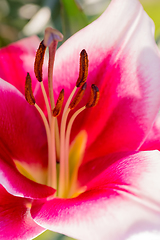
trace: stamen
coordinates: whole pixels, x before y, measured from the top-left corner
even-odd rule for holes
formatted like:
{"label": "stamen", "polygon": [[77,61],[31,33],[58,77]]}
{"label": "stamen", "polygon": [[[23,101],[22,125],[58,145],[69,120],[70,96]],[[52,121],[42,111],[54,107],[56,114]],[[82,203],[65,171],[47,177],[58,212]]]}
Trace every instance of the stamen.
{"label": "stamen", "polygon": [[46,106],[47,110],[49,123],[51,127],[51,117],[52,117],[49,103],[46,91],[45,90],[43,83],[43,82],[44,81],[40,82],[42,92]]}
{"label": "stamen", "polygon": [[[93,107],[98,103],[99,97],[99,91],[98,87],[94,84],[92,84],[91,89],[90,99],[89,99],[88,103],[84,106],[82,107],[73,114],[68,124],[68,126],[66,132],[66,143],[65,147],[66,157],[66,179],[69,178],[69,174],[68,176],[69,170],[69,146],[71,131],[71,129],[73,125],[73,123],[78,115],[84,110],[87,108],[92,107]],[[68,180],[65,181],[68,182]]]}
{"label": "stamen", "polygon": [[[75,86],[68,99],[64,108],[64,110],[62,116],[61,122],[60,135],[60,166],[59,183],[59,188],[58,195],[62,197],[63,192],[64,194],[65,185],[65,157],[64,153],[65,147],[65,132],[67,116],[68,116],[70,109],[68,108],[72,98],[77,89],[77,87]],[[66,184],[67,186],[68,184],[68,183]]]}
{"label": "stamen", "polygon": [[[56,117],[60,114],[62,107],[62,106],[64,99],[64,89],[62,89],[57,100],[57,102],[55,108],[53,110],[52,114],[55,118]],[[55,136],[56,150],[57,158],[57,162],[59,162],[60,156],[60,144],[59,131],[57,119],[55,121]]]}
{"label": "stamen", "polygon": [[[65,152],[65,133],[67,117],[69,113],[70,109],[71,108],[68,108],[73,97],[77,89],[77,87],[82,87],[85,82],[87,78],[88,72],[88,57],[87,53],[85,49],[83,49],[80,54],[80,70],[79,77],[74,88],[69,97],[64,108],[63,114],[62,114],[60,134],[60,167],[59,186],[59,191],[58,195],[61,196],[64,192],[64,188],[65,190],[67,185],[68,187],[68,177],[67,177],[65,169],[67,168],[66,164],[64,150]],[[83,93],[84,93],[84,89],[81,89],[80,92]],[[74,107],[78,104],[78,100],[77,103]],[[74,99],[80,99],[78,98],[80,97],[76,98]],[[84,87],[85,89],[85,84]],[[72,105],[71,106],[72,108]]]}
{"label": "stamen", "polygon": [[43,81],[42,83],[43,79],[42,74],[42,70],[44,59],[45,52],[46,50],[46,46],[44,45],[44,41],[41,41],[41,42],[37,51],[36,54],[34,65],[34,69],[35,75],[37,79],[41,84],[41,87],[45,102],[47,108],[48,118],[50,124],[51,126],[51,113],[49,104],[46,92],[44,88]]}
{"label": "stamen", "polygon": [[87,83],[85,82],[76,95],[70,104],[69,107],[71,110],[75,108],[81,100],[84,94],[86,89]]}
{"label": "stamen", "polygon": [[[73,97],[78,87],[81,87],[83,85],[87,78],[88,72],[88,57],[87,53],[85,49],[83,49],[80,54],[80,64],[79,77],[76,83],[76,85],[70,95],[66,103],[62,117],[62,121],[63,121],[63,117],[68,108]],[[85,72],[85,74],[82,73]],[[83,70],[84,68],[84,72]]]}
{"label": "stamen", "polygon": [[57,189],[57,178],[56,161],[56,157],[55,140],[55,120],[57,119],[53,118],[52,117],[51,128],[50,127],[51,134],[51,138],[49,146],[50,148],[48,152],[49,155],[48,160],[48,185],[54,188],[55,189]]}
{"label": "stamen", "polygon": [[35,75],[38,81],[41,82],[42,80],[42,68],[44,60],[45,50],[46,52],[46,46],[44,45],[44,41],[41,41],[41,42],[37,51],[36,54],[34,65],[34,69]]}
{"label": "stamen", "polygon": [[60,114],[62,106],[64,99],[64,89],[62,89],[57,100],[55,108],[53,110],[53,116],[56,117]]}
{"label": "stamen", "polygon": [[64,153],[65,153],[65,137],[66,123],[68,115],[70,111],[70,110],[74,109],[81,100],[83,96],[86,89],[86,83],[84,83],[82,87],[80,89],[75,97],[70,104],[68,109],[63,113],[61,125],[61,133],[60,138],[61,142],[60,161],[60,170],[59,187],[59,196],[62,196],[62,194],[65,194],[65,190],[67,190],[68,186],[68,162],[65,160],[66,156]]}
{"label": "stamen", "polygon": [[99,100],[100,95],[98,87],[94,84],[92,84],[91,89],[90,99],[89,100],[87,104],[86,103],[86,108],[90,108],[96,106]]}
{"label": "stamen", "polygon": [[[42,68],[44,60],[44,56],[46,49],[46,47],[50,45],[53,40],[55,40],[57,41],[62,39],[62,34],[58,31],[51,28],[47,28],[45,32],[45,39],[41,42],[37,51],[34,66],[34,70],[36,77],[37,78],[40,83],[41,81],[41,87],[44,98],[46,104],[48,115],[50,126],[51,124],[51,116],[49,103],[47,97],[46,90],[45,92],[44,86],[42,82]],[[53,60],[54,58],[55,52],[54,50],[54,54],[52,53],[49,54],[52,55],[53,55]],[[53,73],[53,70],[52,69],[52,73],[50,71],[49,74],[54,74]],[[53,89],[51,85],[52,91],[53,93]],[[52,96],[50,99],[54,100],[53,99]],[[48,77],[51,78],[51,76]],[[52,61],[54,62],[54,60]],[[57,45],[56,46],[57,48]]]}
{"label": "stamen", "polygon": [[50,143],[51,135],[50,134],[50,130],[47,119],[46,118],[43,112],[39,106],[35,103],[35,105],[34,105],[38,111],[41,116],[44,123],[44,124],[46,131],[47,136],[48,144]]}
{"label": "stamen", "polygon": [[46,118],[43,112],[40,107],[36,104],[35,105],[35,106],[41,116],[44,123],[44,125],[46,130],[48,145],[48,186],[50,186],[56,189],[57,187],[57,182],[56,165],[56,161],[55,146],[54,129],[54,123],[55,119],[53,117],[52,120],[51,127],[50,129]]}
{"label": "stamen", "polygon": [[77,88],[78,87],[81,87],[86,81],[88,74],[88,55],[85,49],[83,49],[80,54],[80,66],[79,73],[79,77],[76,83]]}
{"label": "stamen", "polygon": [[[66,155],[65,153],[66,158],[65,156],[65,161],[66,163],[65,162],[66,170],[65,168],[66,174],[66,185],[69,181],[69,146],[70,138],[71,130],[73,123],[75,119],[82,111],[86,109],[86,106],[84,106],[82,107],[73,114],[69,122],[66,133],[65,151]],[[68,188],[68,185],[67,186]]]}
{"label": "stamen", "polygon": [[48,185],[51,186],[56,189],[57,185],[56,174],[56,158],[54,149],[56,148],[52,147],[55,145],[54,130],[54,119],[53,117],[53,122],[51,125],[51,130],[49,127],[48,122],[43,112],[39,106],[35,103],[35,99],[33,95],[31,83],[31,78],[29,74],[30,73],[27,73],[25,85],[25,97],[28,103],[35,106],[35,107],[41,116],[46,130],[48,146]]}
{"label": "stamen", "polygon": [[44,123],[46,130],[48,138],[49,141],[50,139],[50,131],[48,123],[46,118],[43,112],[40,107],[36,104],[35,99],[33,95],[32,87],[31,82],[31,78],[29,73],[27,73],[25,84],[25,97],[27,101],[30,105],[34,105],[40,114]]}
{"label": "stamen", "polygon": [[67,130],[66,133],[66,155],[68,158],[69,154],[69,143],[70,139],[71,131],[72,126],[75,119],[82,111],[86,109],[86,106],[84,106],[82,107],[73,114],[68,124]]}
{"label": "stamen", "polygon": [[30,105],[35,105],[35,99],[33,95],[32,87],[32,83],[31,78],[29,73],[27,73],[25,84],[25,97],[27,101]]}
{"label": "stamen", "polygon": [[60,166],[59,183],[59,191],[58,193],[59,197],[64,197],[66,188],[67,185],[68,187],[68,182],[66,182],[66,173],[65,168],[66,170],[65,153],[65,135],[66,123],[68,115],[70,111],[70,109],[67,109],[66,112],[63,112],[62,120],[61,124],[60,141]]}

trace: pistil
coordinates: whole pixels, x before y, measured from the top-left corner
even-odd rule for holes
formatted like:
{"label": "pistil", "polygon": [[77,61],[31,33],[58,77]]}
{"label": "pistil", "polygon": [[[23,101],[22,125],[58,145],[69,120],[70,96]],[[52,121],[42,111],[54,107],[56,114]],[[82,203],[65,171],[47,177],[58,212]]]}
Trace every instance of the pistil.
{"label": "pistil", "polygon": [[57,30],[50,27],[49,27],[45,29],[44,43],[45,47],[48,47],[49,49],[49,54],[48,71],[48,81],[49,95],[51,107],[52,111],[55,106],[54,100],[53,89],[53,68],[55,59],[55,55],[58,43],[58,42],[63,40],[63,35],[58,31]]}
{"label": "pistil", "polygon": [[[47,29],[46,27],[44,38],[44,45],[49,48],[49,53],[48,70],[48,84],[49,96],[51,107],[52,111],[53,110],[55,106],[53,90],[53,70],[55,58],[56,49],[57,49],[58,42],[63,40],[63,35],[57,30],[50,27],[48,27]],[[55,129],[56,147],[56,153],[58,158],[60,158],[60,144],[59,133],[59,129],[57,119],[55,121]]]}

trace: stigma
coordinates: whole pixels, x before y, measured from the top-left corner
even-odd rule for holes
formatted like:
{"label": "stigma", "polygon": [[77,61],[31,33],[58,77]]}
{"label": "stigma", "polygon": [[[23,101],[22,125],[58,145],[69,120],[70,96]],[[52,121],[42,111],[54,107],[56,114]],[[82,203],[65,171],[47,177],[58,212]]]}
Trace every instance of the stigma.
{"label": "stigma", "polygon": [[[32,91],[32,82],[30,74],[27,73],[25,85],[25,98],[28,103],[36,108],[42,118],[46,131],[48,146],[48,176],[47,185],[56,189],[56,197],[72,197],[75,193],[77,191],[76,186],[77,177],[81,159],[79,156],[76,164],[72,164],[73,169],[70,171],[72,159],[69,158],[71,149],[70,138],[73,124],[80,113],[87,109],[97,105],[99,98],[99,88],[94,84],[91,85],[90,96],[85,105],[72,113],[72,110],[76,108],[81,101],[86,91],[87,85],[88,69],[89,63],[87,51],[83,48],[80,53],[79,68],[79,75],[75,81],[75,86],[72,90],[68,99],[65,99],[65,89],[61,90],[57,99],[56,104],[54,99],[53,78],[53,73],[55,56],[58,42],[63,40],[63,35],[58,31],[48,27],[45,32],[44,38],[41,42],[36,53],[34,66],[34,70],[37,80],[41,86],[42,92],[46,106],[47,112],[47,117],[38,105]],[[47,46],[49,49],[48,74],[48,82],[49,98],[43,84],[43,63]],[[77,141],[80,145],[82,142],[83,136],[79,136]],[[61,116],[60,126],[59,127],[57,119]],[[71,119],[68,121],[69,114]],[[64,105],[64,99],[66,103]]]}

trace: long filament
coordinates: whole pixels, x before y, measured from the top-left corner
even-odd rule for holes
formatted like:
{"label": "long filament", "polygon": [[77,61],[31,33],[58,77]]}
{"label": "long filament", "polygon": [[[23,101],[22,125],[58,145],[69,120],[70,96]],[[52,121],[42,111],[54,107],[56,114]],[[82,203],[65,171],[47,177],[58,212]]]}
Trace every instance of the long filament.
{"label": "long filament", "polygon": [[52,186],[53,188],[57,189],[57,181],[56,164],[56,157],[55,140],[55,119],[56,118],[52,117],[51,128],[51,140],[50,145],[51,149],[49,149],[48,155],[49,153],[48,169],[48,186]]}
{"label": "long filament", "polygon": [[77,87],[75,86],[68,99],[64,108],[63,115],[62,116],[62,120],[63,122],[63,118],[65,114],[65,113],[68,108],[73,97],[77,89]]}
{"label": "long filament", "polygon": [[43,112],[39,106],[35,103],[35,105],[34,105],[38,111],[41,116],[44,123],[44,124],[46,131],[48,143],[48,186],[50,186],[56,189],[57,188],[57,184],[56,167],[56,161],[55,144],[55,136],[54,138],[55,130],[55,118],[52,118],[51,126],[51,130],[48,124],[47,120]]}
{"label": "long filament", "polygon": [[47,139],[49,143],[51,138],[50,132],[50,129],[48,123],[48,122],[43,112],[39,106],[35,103],[35,105],[34,105],[38,111],[41,116],[44,123],[45,129],[46,129]]}
{"label": "long filament", "polygon": [[65,150],[65,154],[66,152],[65,157],[66,155],[65,160],[66,164],[65,162],[66,169],[64,170],[66,171],[65,175],[67,180],[65,181],[69,182],[69,145],[70,139],[71,129],[73,125],[73,123],[75,119],[80,113],[86,109],[86,106],[84,106],[82,107],[73,114],[68,124],[68,126],[66,132]]}
{"label": "long filament", "polygon": [[42,94],[43,92],[44,100],[46,105],[48,116],[49,124],[51,127],[51,112],[49,103],[48,99],[44,86],[43,82],[41,80],[40,85],[41,83]]}
{"label": "long filament", "polygon": [[55,140],[56,150],[57,160],[61,159],[60,158],[60,143],[59,128],[57,118],[55,120]]}
{"label": "long filament", "polygon": [[[49,103],[47,95],[44,87],[43,82],[40,82],[42,91],[44,98],[47,109],[49,123],[51,130],[51,143],[49,143],[51,149],[49,149],[48,153],[49,153],[48,170],[49,171],[48,176],[48,185],[53,187],[56,188],[57,181],[56,172],[56,154],[57,152],[57,157],[59,157],[60,148],[59,132],[57,119],[56,119],[53,117],[52,117]],[[56,151],[55,149],[56,146]]]}
{"label": "long filament", "polygon": [[66,182],[65,169],[66,168],[65,163],[65,137],[66,123],[68,115],[70,111],[70,109],[68,108],[63,117],[63,120],[61,124],[60,141],[60,168],[59,185],[59,196],[63,196],[62,195],[64,192],[65,194],[66,186],[68,186],[68,183]]}
{"label": "long filament", "polygon": [[[49,157],[50,159],[50,154],[49,154],[51,151],[51,135],[49,126],[46,118],[43,112],[39,106],[35,103],[35,105],[34,105],[38,111],[41,116],[44,123],[44,124],[46,131],[47,136],[48,148],[48,164],[50,162]],[[50,185],[50,180],[49,183]]]}
{"label": "long filament", "polygon": [[65,135],[66,125],[67,117],[69,113],[70,109],[68,108],[71,101],[77,89],[77,87],[75,86],[68,99],[64,108],[64,110],[62,116],[60,132],[60,167],[59,184],[59,191],[58,195],[61,196],[64,192],[68,184],[67,181],[65,186],[65,183],[66,179],[65,174],[65,155],[64,157],[65,151]]}

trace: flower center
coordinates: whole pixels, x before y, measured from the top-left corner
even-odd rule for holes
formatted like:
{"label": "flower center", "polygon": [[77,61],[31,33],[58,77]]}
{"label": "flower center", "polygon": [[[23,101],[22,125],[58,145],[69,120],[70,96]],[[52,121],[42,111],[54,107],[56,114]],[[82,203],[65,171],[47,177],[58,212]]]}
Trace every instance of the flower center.
{"label": "flower center", "polygon": [[[83,97],[87,84],[86,82],[88,74],[88,56],[85,49],[82,50],[80,54],[80,63],[79,76],[75,86],[66,102],[62,115],[60,127],[59,128],[57,118],[61,111],[64,99],[64,89],[62,89],[55,105],[53,90],[53,68],[55,55],[58,42],[62,40],[63,38],[62,34],[58,31],[49,27],[45,31],[44,40],[40,44],[36,54],[34,68],[35,74],[37,79],[40,83],[46,106],[48,118],[46,117],[41,109],[36,103],[32,90],[31,78],[29,73],[27,73],[25,85],[25,97],[29,104],[35,106],[42,118],[46,130],[48,145],[48,185],[56,189],[57,189],[57,197],[71,197],[77,191],[76,186],[78,171],[82,158],[82,154],[84,150],[86,141],[86,135],[85,131],[81,131],[76,138],[71,147],[70,144],[70,136],[73,123],[78,115],[87,108],[95,106],[99,99],[99,91],[96,85],[92,84],[90,97],[86,105],[78,109],[71,117],[67,125],[67,119],[70,112],[76,107]],[[48,99],[43,83],[42,69],[46,47],[50,48],[49,49],[48,76],[49,100]]]}

